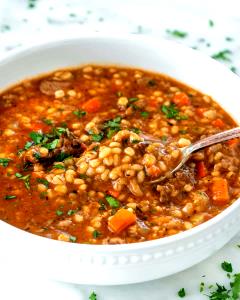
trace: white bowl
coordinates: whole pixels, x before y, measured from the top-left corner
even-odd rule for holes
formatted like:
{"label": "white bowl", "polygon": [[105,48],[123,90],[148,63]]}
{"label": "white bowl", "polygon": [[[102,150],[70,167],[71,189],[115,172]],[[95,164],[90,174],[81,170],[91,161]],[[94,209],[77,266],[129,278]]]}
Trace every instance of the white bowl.
{"label": "white bowl", "polygon": [[[240,219],[240,204],[238,200],[216,217],[190,230],[173,236],[151,241],[131,244],[117,245],[92,245],[68,243],[48,239],[31,234],[16,228],[0,220],[0,260],[1,270],[15,268],[19,269],[23,268],[26,272],[34,274],[41,272],[45,276],[65,281],[86,284],[108,285],[140,282],[162,277],[172,274],[187,268],[207,258],[229,241],[239,231]],[[107,37],[96,35],[87,37],[67,38],[48,43],[37,45],[11,53],[0,61],[0,88],[4,88],[23,79],[60,68],[91,63],[130,66],[167,74],[203,92],[212,96],[238,121],[240,116],[239,93],[240,79],[226,68],[203,54],[170,41],[153,39],[145,36]]]}

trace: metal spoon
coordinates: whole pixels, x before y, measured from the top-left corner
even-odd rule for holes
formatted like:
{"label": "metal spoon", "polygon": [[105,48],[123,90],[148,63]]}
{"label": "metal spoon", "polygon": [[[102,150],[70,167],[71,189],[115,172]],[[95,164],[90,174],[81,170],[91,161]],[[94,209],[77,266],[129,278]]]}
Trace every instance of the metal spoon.
{"label": "metal spoon", "polygon": [[[187,161],[192,153],[198,150],[214,144],[229,140],[231,139],[240,137],[240,127],[236,127],[238,128],[235,128],[218,133],[203,139],[183,148],[180,148],[182,157],[181,161],[178,164],[173,170],[171,170],[164,175],[157,179],[149,182],[150,183],[156,183],[161,181],[172,175],[175,172],[181,168]],[[144,140],[144,142],[151,143],[156,143],[158,142],[162,144],[162,141],[159,140],[153,137],[148,136],[143,134],[141,134],[141,136]]]}

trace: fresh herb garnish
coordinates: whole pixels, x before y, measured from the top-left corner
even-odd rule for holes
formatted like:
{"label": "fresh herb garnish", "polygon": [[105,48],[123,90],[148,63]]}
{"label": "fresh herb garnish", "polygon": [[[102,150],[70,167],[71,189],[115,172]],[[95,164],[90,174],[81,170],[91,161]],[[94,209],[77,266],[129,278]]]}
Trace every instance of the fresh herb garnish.
{"label": "fresh herb garnish", "polygon": [[89,295],[89,300],[97,300],[97,296],[95,292],[92,292],[90,296]]}
{"label": "fresh herb garnish", "polygon": [[221,266],[224,271],[232,273],[231,272],[233,271],[232,264],[228,262],[224,261],[225,262],[222,262]]}
{"label": "fresh herb garnish", "polygon": [[182,31],[176,30],[171,30],[167,29],[166,32],[170,35],[174,37],[181,38],[183,38],[187,37],[188,33]]}
{"label": "fresh herb garnish", "polygon": [[9,163],[11,160],[12,159],[6,158],[0,158],[0,165],[4,167],[7,167]]}
{"label": "fresh herb garnish", "polygon": [[29,191],[30,189],[30,174],[26,175],[25,176],[17,172],[18,173],[15,173],[16,178],[21,179],[19,180],[23,180],[25,186]]}
{"label": "fresh herb garnish", "polygon": [[118,208],[119,206],[120,205],[118,200],[111,196],[107,195],[106,196],[105,198],[110,206],[110,207],[114,208]]}
{"label": "fresh herb garnish", "polygon": [[74,112],[73,110],[73,114],[76,116],[78,117],[76,118],[80,118],[79,119],[86,115],[86,111],[79,110],[75,110]]}
{"label": "fresh herb garnish", "polygon": [[149,112],[144,111],[139,114],[144,118],[148,118],[149,116]]}
{"label": "fresh herb garnish", "polygon": [[32,139],[35,144],[40,144],[42,141],[44,137],[45,136],[41,133],[37,132],[31,132],[29,135],[31,139]]}
{"label": "fresh herb garnish", "polygon": [[55,161],[57,162],[61,162],[65,160],[66,159],[71,157],[71,155],[65,152],[61,152],[56,156]]}
{"label": "fresh herb garnish", "polygon": [[38,161],[41,157],[40,153],[38,152],[34,152],[33,155]]}
{"label": "fresh herb garnish", "polygon": [[111,120],[106,121],[103,126],[103,127],[106,131],[106,134],[108,138],[111,138],[114,134],[114,133],[118,132],[121,128],[120,129],[120,125],[122,118],[119,116],[117,116],[117,117]]}
{"label": "fresh herb garnish", "polygon": [[77,212],[77,210],[74,210],[70,209],[69,211],[68,209],[67,215],[70,216],[71,216]]}
{"label": "fresh herb garnish", "polygon": [[56,210],[56,215],[59,216],[63,215],[63,211],[59,210]]}
{"label": "fresh herb garnish", "polygon": [[138,128],[132,127],[134,128],[130,128],[130,132],[131,131],[135,133],[138,134],[142,131]]}
{"label": "fresh herb garnish", "polygon": [[213,20],[209,19],[211,20],[208,21],[209,27],[214,27],[214,23]]}
{"label": "fresh herb garnish", "polygon": [[234,39],[233,38],[228,36],[229,37],[225,37],[225,40],[229,42],[232,42]]}
{"label": "fresh herb garnish", "polygon": [[179,130],[179,133],[182,134],[186,134],[187,132],[187,130]]}
{"label": "fresh herb garnish", "polygon": [[45,192],[41,192],[39,195],[40,199],[46,199],[47,195],[47,191],[43,191]]}
{"label": "fresh herb garnish", "polygon": [[185,297],[186,295],[185,289],[183,288],[181,288],[178,292],[178,296],[181,298]]}
{"label": "fresh herb garnish", "polygon": [[53,121],[49,119],[45,118],[43,118],[42,121],[47,125],[52,125],[53,123]]}
{"label": "fresh herb garnish", "polygon": [[230,69],[232,72],[236,73],[237,72],[237,68],[235,66],[231,66]]}
{"label": "fresh herb garnish", "polygon": [[42,184],[46,186],[48,188],[49,187],[49,183],[46,179],[42,178],[37,178],[37,182]]}
{"label": "fresh herb garnish", "polygon": [[[27,150],[33,145],[33,142],[29,141],[27,142],[26,143],[24,147],[24,150]],[[23,149],[21,149],[22,150],[23,152]]]}
{"label": "fresh herb garnish", "polygon": [[228,49],[227,49],[220,51],[216,53],[211,56],[212,58],[218,60],[231,62],[231,60],[229,56],[229,55],[233,54],[231,53],[233,52]]}
{"label": "fresh herb garnish", "polygon": [[164,136],[161,136],[161,141],[166,142],[168,137],[166,135],[162,135]]}
{"label": "fresh herb garnish", "polygon": [[6,200],[14,199],[17,197],[14,195],[5,195],[4,198]]}
{"label": "fresh herb garnish", "polygon": [[100,134],[91,134],[92,140],[92,141],[96,142],[100,142],[104,137],[104,133],[102,132],[98,133]]}
{"label": "fresh herb garnish", "polygon": [[87,179],[89,177],[85,174],[79,174],[78,178],[79,177],[81,179]]}
{"label": "fresh herb garnish", "polygon": [[60,139],[56,139],[51,142],[46,144],[44,144],[44,147],[50,150],[52,150],[56,148],[58,144],[59,140]]}
{"label": "fresh herb garnish", "polygon": [[99,231],[95,230],[94,230],[92,234],[93,235],[93,239],[94,237],[95,239],[99,237],[101,234]]}
{"label": "fresh herb garnish", "polygon": [[179,113],[180,113],[178,109],[177,109],[175,104],[171,103],[169,106],[163,105],[162,105],[161,109],[164,114],[165,114],[167,118],[171,119],[180,120],[184,120],[188,119],[188,116],[184,115],[180,115]]}
{"label": "fresh herb garnish", "polygon": [[75,241],[76,243],[77,237],[73,236],[72,236],[70,236],[69,239],[69,241],[74,243]]}
{"label": "fresh herb garnish", "polygon": [[135,97],[131,98],[128,99],[129,103],[133,103],[139,100],[139,98]]}
{"label": "fresh herb garnish", "polygon": [[56,164],[52,166],[54,167],[52,168],[57,169],[65,169],[65,166],[60,164]]}
{"label": "fresh herb garnish", "polygon": [[205,286],[204,282],[201,282],[200,285],[199,291],[202,293],[204,290],[204,286]]}
{"label": "fresh herb garnish", "polygon": [[28,0],[28,8],[35,8],[37,0]]}

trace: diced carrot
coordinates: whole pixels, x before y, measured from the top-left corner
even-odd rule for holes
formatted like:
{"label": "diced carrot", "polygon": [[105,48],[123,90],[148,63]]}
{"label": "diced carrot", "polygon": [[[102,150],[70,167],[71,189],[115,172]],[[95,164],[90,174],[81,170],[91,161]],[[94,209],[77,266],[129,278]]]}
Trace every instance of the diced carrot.
{"label": "diced carrot", "polygon": [[119,233],[132,224],[136,222],[136,215],[128,210],[123,208],[122,208],[118,210],[114,216],[109,219],[108,223],[109,229],[115,233]]}
{"label": "diced carrot", "polygon": [[238,139],[230,139],[232,140],[228,140],[226,143],[228,146],[233,147],[237,145],[239,141]]}
{"label": "diced carrot", "polygon": [[203,117],[203,114],[206,110],[206,108],[196,108],[195,110],[196,114],[200,117]]}
{"label": "diced carrot", "polygon": [[225,124],[222,120],[223,119],[218,118],[212,121],[212,125],[219,128],[223,128]]}
{"label": "diced carrot", "polygon": [[198,178],[202,178],[206,176],[207,174],[207,170],[205,165],[203,161],[200,161],[202,162],[198,162],[196,165],[197,175]]}
{"label": "diced carrot", "polygon": [[218,205],[224,205],[229,203],[230,198],[229,196],[228,183],[226,179],[218,177],[217,177],[213,179],[213,180],[211,188],[213,204]]}
{"label": "diced carrot", "polygon": [[154,177],[158,177],[161,173],[161,169],[158,167],[154,165],[153,165],[149,167],[146,167],[146,171],[149,176]]}
{"label": "diced carrot", "polygon": [[190,100],[187,94],[182,92],[179,92],[175,94],[173,98],[173,102],[177,105],[181,106],[188,105],[190,104]]}
{"label": "diced carrot", "polygon": [[89,113],[91,113],[98,112],[101,107],[101,103],[99,99],[97,98],[93,98],[87,101],[82,105],[82,109]]}
{"label": "diced carrot", "polygon": [[108,194],[115,198],[118,198],[119,194],[121,193],[112,189],[109,190],[108,190],[107,194]]}

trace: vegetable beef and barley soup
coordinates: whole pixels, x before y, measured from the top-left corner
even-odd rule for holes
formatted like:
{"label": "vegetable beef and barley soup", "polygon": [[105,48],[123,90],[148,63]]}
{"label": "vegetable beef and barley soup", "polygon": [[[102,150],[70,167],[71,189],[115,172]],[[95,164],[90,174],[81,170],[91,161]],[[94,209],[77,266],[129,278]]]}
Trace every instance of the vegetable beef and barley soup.
{"label": "vegetable beef and barley soup", "polygon": [[[165,76],[136,69],[113,67],[86,66],[77,69],[57,71],[47,76],[25,81],[0,94],[0,219],[15,226],[35,234],[54,239],[71,242],[97,244],[115,244],[139,242],[170,236],[194,227],[214,217],[237,199],[240,194],[239,160],[240,154],[239,144],[237,139],[212,146],[194,153],[188,162],[171,177],[159,183],[148,184],[173,168],[181,158],[181,148],[210,135],[237,126],[226,112],[208,96]],[[161,142],[148,143],[143,140],[144,135],[154,136]]]}

